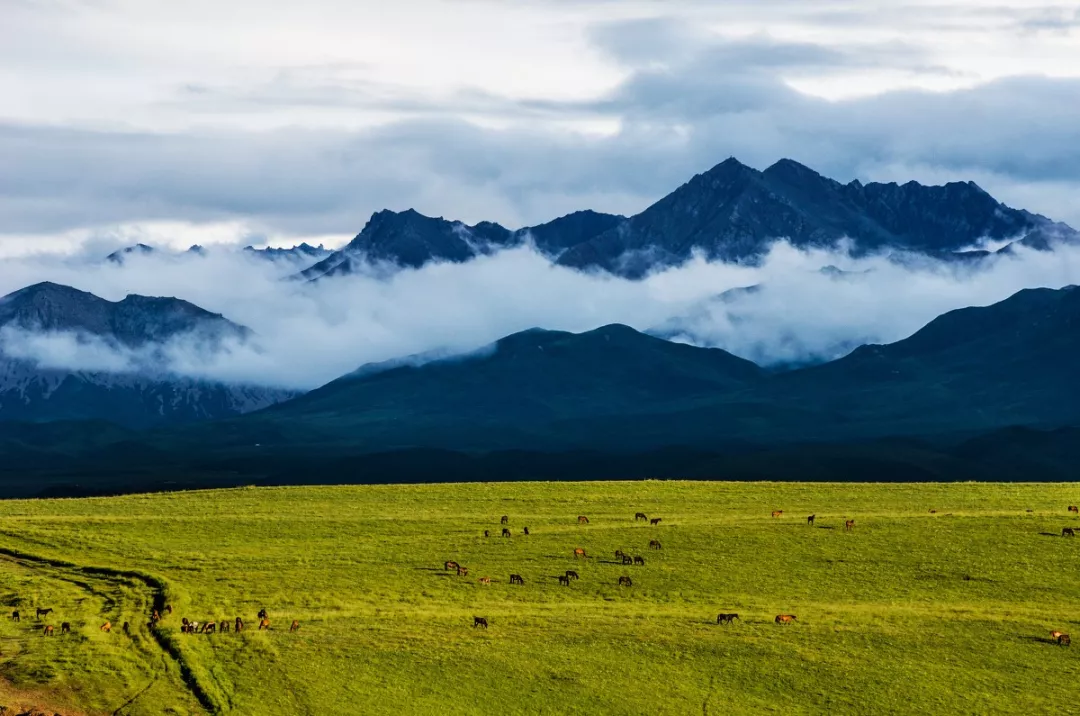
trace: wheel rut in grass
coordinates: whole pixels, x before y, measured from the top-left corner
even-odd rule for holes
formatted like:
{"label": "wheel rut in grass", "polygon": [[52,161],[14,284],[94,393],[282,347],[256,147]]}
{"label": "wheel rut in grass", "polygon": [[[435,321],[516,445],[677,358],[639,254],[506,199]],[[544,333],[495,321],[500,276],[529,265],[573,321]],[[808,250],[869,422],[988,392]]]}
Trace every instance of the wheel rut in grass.
{"label": "wheel rut in grass", "polygon": [[[0,558],[14,562],[29,570],[48,573],[50,577],[65,581],[89,592],[95,593],[94,581],[110,583],[118,587],[139,584],[146,590],[147,601],[153,609],[163,612],[166,602],[166,585],[162,580],[152,575],[132,570],[123,570],[100,567],[82,566],[65,560],[45,558],[10,548],[0,547]],[[148,631],[151,643],[158,647],[152,652],[164,660],[169,660],[178,668],[181,680],[202,708],[212,714],[222,714],[224,710],[200,683],[181,652],[162,630],[152,627]],[[161,676],[160,672],[143,688],[112,713],[121,714],[156,682]],[[163,662],[163,669],[167,669],[167,662]]]}

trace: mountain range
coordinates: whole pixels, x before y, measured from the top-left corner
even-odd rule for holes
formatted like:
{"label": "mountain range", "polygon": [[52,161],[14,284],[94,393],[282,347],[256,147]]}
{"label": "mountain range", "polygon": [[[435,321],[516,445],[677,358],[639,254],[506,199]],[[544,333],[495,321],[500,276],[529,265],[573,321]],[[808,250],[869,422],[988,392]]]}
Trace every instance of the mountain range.
{"label": "mountain range", "polygon": [[[257,386],[233,385],[176,376],[162,367],[166,362],[164,353],[172,342],[183,341],[188,351],[219,351],[229,342],[243,342],[252,338],[251,330],[180,299],[130,295],[115,303],[70,287],[45,282],[22,289],[0,299],[0,419],[40,421],[67,419],[104,419],[123,425],[139,427],[224,417],[258,409],[292,396],[292,392]],[[65,337],[125,364],[110,370],[83,370],[54,366],[37,351],[27,345],[35,339]]]}

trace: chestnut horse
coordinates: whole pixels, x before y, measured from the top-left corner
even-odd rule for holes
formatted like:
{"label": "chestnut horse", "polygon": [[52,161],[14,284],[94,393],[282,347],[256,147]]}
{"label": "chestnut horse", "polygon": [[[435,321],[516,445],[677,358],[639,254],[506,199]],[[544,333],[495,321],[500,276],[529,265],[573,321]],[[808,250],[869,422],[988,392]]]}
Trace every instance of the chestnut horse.
{"label": "chestnut horse", "polygon": [[850,531],[854,529],[855,523],[855,519],[845,521],[844,531]]}
{"label": "chestnut horse", "polygon": [[258,630],[269,630],[270,626],[270,620],[267,618],[262,618],[258,626]]}
{"label": "chestnut horse", "polygon": [[578,523],[581,524],[589,524],[589,520],[587,516],[581,515],[582,516],[578,516]]}
{"label": "chestnut horse", "polygon": [[774,620],[776,624],[789,624],[795,621],[797,617],[794,615],[783,614],[776,616]]}
{"label": "chestnut horse", "polygon": [[580,548],[575,548],[574,553],[575,558],[586,558],[586,553],[584,549],[579,547]]}
{"label": "chestnut horse", "polygon": [[300,627],[299,621],[294,619],[291,624],[289,630],[291,632],[297,632]]}
{"label": "chestnut horse", "polygon": [[783,514],[783,510],[774,510],[771,515],[773,518],[777,518],[782,516]]}

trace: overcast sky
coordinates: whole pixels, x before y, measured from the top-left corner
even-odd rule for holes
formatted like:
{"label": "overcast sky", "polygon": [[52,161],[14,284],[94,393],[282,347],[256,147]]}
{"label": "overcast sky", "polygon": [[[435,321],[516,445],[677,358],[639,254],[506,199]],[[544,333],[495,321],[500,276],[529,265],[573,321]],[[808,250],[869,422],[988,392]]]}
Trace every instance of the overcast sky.
{"label": "overcast sky", "polygon": [[286,3],[272,0],[0,0],[0,256],[73,246],[86,239],[163,243],[342,241],[357,233],[375,209],[409,209],[473,222],[488,218],[516,228],[584,208],[632,214],[731,154],[758,169],[789,156],[841,181],[974,180],[1003,201],[1080,226],[1080,5],[1031,1],[707,0],[310,0]]}

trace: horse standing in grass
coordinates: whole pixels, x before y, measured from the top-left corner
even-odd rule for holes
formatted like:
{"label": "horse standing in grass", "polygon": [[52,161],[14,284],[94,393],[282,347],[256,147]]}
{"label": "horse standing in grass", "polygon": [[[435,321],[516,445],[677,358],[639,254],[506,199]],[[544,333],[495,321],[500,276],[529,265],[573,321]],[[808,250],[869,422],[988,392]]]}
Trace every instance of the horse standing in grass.
{"label": "horse standing in grass", "polygon": [[635,515],[635,522],[640,520],[645,521],[649,520],[648,519],[646,514],[642,512],[637,512]]}
{"label": "horse standing in grass", "polygon": [[269,630],[270,626],[270,621],[268,618],[264,618],[259,622],[258,630]]}
{"label": "horse standing in grass", "polygon": [[582,558],[582,559],[586,558],[586,553],[584,549],[579,547],[580,548],[575,548],[574,553],[575,558]]}
{"label": "horse standing in grass", "polygon": [[1057,639],[1058,644],[1062,646],[1067,646],[1071,645],[1071,637],[1067,634],[1060,634]]}
{"label": "horse standing in grass", "polygon": [[508,524],[508,516],[504,514],[501,518],[500,523],[506,525],[504,524]]}
{"label": "horse standing in grass", "polygon": [[845,520],[845,525],[844,527],[845,531],[853,531],[855,524],[855,519]]}
{"label": "horse standing in grass", "polygon": [[111,632],[111,622],[107,622],[100,627],[100,631],[107,633]]}
{"label": "horse standing in grass", "polygon": [[289,630],[291,632],[297,632],[300,627],[299,621],[294,619],[291,624]]}
{"label": "horse standing in grass", "polygon": [[561,574],[558,578],[559,584],[565,586],[569,586],[570,581],[569,577]]}
{"label": "horse standing in grass", "polygon": [[1062,537],[1075,537],[1075,532],[1074,528],[1066,527],[1062,529]]}
{"label": "horse standing in grass", "polygon": [[657,540],[651,540],[649,543],[649,548],[657,550],[663,549],[661,543]]}
{"label": "horse standing in grass", "polygon": [[639,556],[634,556],[633,559],[633,564],[636,565],[644,566],[645,563],[643,557]]}
{"label": "horse standing in grass", "polygon": [[566,570],[565,576],[569,579],[578,580],[579,576],[577,572],[572,570]]}
{"label": "horse standing in grass", "polygon": [[589,524],[589,520],[587,516],[581,515],[582,516],[578,516],[578,523],[581,524]]}
{"label": "horse standing in grass", "polygon": [[732,624],[733,620],[741,618],[737,613],[722,613],[717,615],[717,624]]}
{"label": "horse standing in grass", "polygon": [[238,633],[242,631],[244,624],[240,617],[236,617],[235,620],[234,630]]}
{"label": "horse standing in grass", "polygon": [[458,566],[457,571],[457,575],[460,576],[467,576],[468,574],[468,570],[466,567],[462,566]]}
{"label": "horse standing in grass", "polygon": [[633,565],[633,558],[628,555],[623,555],[621,561],[623,565]]}
{"label": "horse standing in grass", "polygon": [[511,537],[511,533],[509,529],[508,528],[504,528],[503,527],[501,536],[504,538],[508,538]]}
{"label": "horse standing in grass", "polygon": [[1075,505],[1071,505],[1069,506],[1068,507],[1068,512],[1080,514],[1080,507],[1079,507]]}
{"label": "horse standing in grass", "polygon": [[[447,571],[457,570],[459,568],[459,564],[455,561],[446,561],[444,564],[444,570]],[[264,615],[260,614],[260,618],[263,618]]]}
{"label": "horse standing in grass", "polygon": [[46,616],[50,613],[54,611],[52,608],[40,608],[40,607],[36,609],[36,619],[40,619],[42,616]]}
{"label": "horse standing in grass", "polygon": [[654,518],[649,520],[650,524],[654,526],[659,524],[662,520],[662,518]]}
{"label": "horse standing in grass", "polygon": [[811,515],[807,517],[807,522],[808,526],[813,526],[815,521],[816,515]]}
{"label": "horse standing in grass", "polygon": [[782,517],[783,513],[783,510],[774,510],[771,515],[773,518],[777,518]]}
{"label": "horse standing in grass", "polygon": [[70,623],[65,621],[61,625],[61,634],[69,634],[71,630],[70,627]]}
{"label": "horse standing in grass", "polygon": [[775,617],[775,623],[779,625],[782,624],[788,624],[792,623],[797,620],[795,615],[782,614]]}
{"label": "horse standing in grass", "polygon": [[524,580],[520,575],[516,574],[510,574],[510,584],[515,584],[524,585]]}
{"label": "horse standing in grass", "polygon": [[632,581],[630,577],[625,575],[619,577],[618,581],[618,585],[621,586],[632,587]]}
{"label": "horse standing in grass", "polygon": [[20,613],[17,609],[12,612],[12,620],[16,622],[20,622],[21,620]]}
{"label": "horse standing in grass", "polygon": [[46,636],[54,636],[54,627],[50,625],[46,625],[44,628],[43,635]]}
{"label": "horse standing in grass", "polygon": [[486,618],[482,617],[478,617],[474,616],[474,628],[478,627],[482,627],[486,629],[488,628],[488,623]]}
{"label": "horse standing in grass", "polygon": [[492,581],[490,577],[482,577],[479,579],[479,583],[485,585],[490,585]]}

